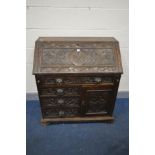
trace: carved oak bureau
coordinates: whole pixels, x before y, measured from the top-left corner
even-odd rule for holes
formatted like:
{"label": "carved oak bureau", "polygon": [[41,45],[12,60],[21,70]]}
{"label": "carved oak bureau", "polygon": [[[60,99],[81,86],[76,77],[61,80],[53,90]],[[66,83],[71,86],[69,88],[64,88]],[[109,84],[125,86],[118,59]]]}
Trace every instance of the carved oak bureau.
{"label": "carved oak bureau", "polygon": [[45,124],[57,122],[80,122],[113,121],[113,112],[118,89],[120,79],[122,72],[122,68],[119,44],[117,40],[113,38],[107,37],[40,37],[35,43],[35,48],[33,69],[33,73],[35,76],[41,108],[42,116],[41,124]]}

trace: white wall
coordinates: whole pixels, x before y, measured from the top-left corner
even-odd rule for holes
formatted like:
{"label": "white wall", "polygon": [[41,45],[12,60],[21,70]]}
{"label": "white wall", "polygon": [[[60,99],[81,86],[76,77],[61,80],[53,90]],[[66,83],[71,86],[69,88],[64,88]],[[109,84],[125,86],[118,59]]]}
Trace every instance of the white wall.
{"label": "white wall", "polygon": [[33,59],[34,45],[36,39],[40,36],[92,36],[102,36],[100,37],[110,36],[115,37],[120,43],[123,66],[124,73],[122,77],[119,90],[122,91],[128,91],[128,74],[129,66],[128,59],[129,53],[128,55],[129,50],[128,37],[128,0],[27,0],[27,27],[26,31],[27,35],[26,49],[27,65],[27,92],[33,92],[37,91],[34,78],[32,74]]}

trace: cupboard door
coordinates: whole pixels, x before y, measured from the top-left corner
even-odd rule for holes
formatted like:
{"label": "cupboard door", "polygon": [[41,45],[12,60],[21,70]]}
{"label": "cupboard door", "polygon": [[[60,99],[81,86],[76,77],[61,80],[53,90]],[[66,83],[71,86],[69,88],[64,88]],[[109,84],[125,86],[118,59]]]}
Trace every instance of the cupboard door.
{"label": "cupboard door", "polygon": [[99,90],[93,89],[95,90],[91,89],[87,89],[86,92],[86,115],[108,115],[108,112],[111,105],[112,97],[112,90],[110,89],[111,90],[97,89]]}

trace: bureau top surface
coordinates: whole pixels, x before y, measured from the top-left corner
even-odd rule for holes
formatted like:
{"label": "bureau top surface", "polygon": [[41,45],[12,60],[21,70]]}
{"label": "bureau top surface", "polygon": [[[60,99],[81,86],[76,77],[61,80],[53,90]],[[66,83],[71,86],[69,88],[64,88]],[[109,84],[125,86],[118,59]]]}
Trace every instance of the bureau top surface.
{"label": "bureau top surface", "polygon": [[54,42],[57,41],[71,41],[69,42],[77,41],[84,42],[82,41],[86,42],[84,41],[89,42],[97,42],[95,41],[100,42],[107,42],[111,41],[112,43],[112,41],[116,42],[117,40],[115,38],[111,37],[39,37],[37,41],[43,42],[54,41]]}
{"label": "bureau top surface", "polygon": [[33,67],[33,74],[37,74],[68,73],[122,73],[122,68],[121,59],[118,41],[114,38],[108,37],[39,37],[35,44],[34,62]]}

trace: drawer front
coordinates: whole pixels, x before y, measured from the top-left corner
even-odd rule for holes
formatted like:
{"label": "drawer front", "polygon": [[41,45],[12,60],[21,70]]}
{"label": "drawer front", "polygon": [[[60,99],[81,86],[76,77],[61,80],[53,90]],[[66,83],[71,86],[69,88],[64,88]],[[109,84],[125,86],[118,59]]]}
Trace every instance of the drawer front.
{"label": "drawer front", "polygon": [[40,97],[41,103],[43,108],[44,107],[64,107],[73,108],[71,107],[76,108],[80,108],[80,104],[81,100],[80,97]]}
{"label": "drawer front", "polygon": [[42,87],[44,88],[39,88],[39,94],[42,96],[79,96],[81,92],[80,93],[80,88],[76,87]]}
{"label": "drawer front", "polygon": [[36,81],[39,86],[46,85],[57,85],[59,86],[65,84],[65,85],[76,84],[96,84],[109,83],[113,83],[113,77],[109,76],[89,76],[91,77],[84,76],[80,77],[82,76],[74,77],[64,77],[66,76],[62,77],[60,75],[60,77],[44,76],[39,76],[41,77],[37,77],[36,80]]}
{"label": "drawer front", "polygon": [[75,108],[70,108],[58,107],[60,108],[54,107],[52,107],[47,109],[43,108],[42,111],[43,117],[49,118],[52,117],[72,117],[80,115],[80,109],[78,108],[73,107]]}

